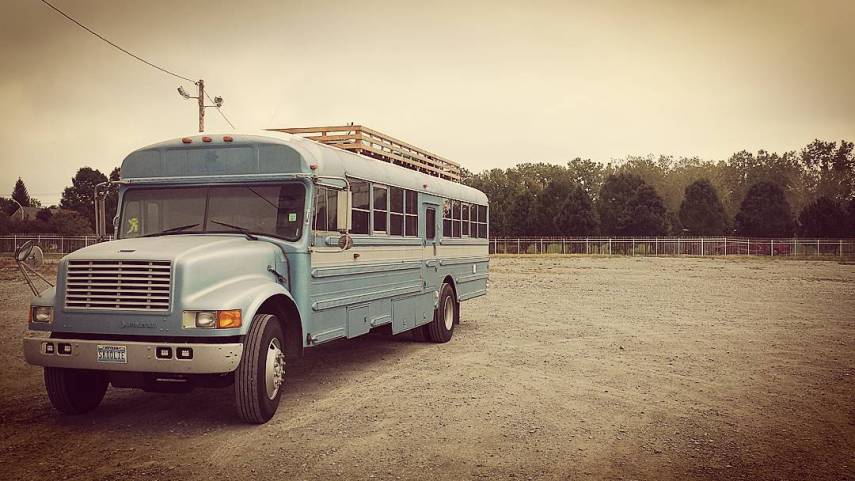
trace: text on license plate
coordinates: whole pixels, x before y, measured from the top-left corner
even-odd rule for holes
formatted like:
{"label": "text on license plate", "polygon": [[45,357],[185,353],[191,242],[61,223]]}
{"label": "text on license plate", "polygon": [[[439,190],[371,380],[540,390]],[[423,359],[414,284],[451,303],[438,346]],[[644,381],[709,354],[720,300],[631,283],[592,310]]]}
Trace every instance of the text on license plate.
{"label": "text on license plate", "polygon": [[97,345],[97,362],[112,363],[127,363],[127,350],[126,346],[120,345]]}

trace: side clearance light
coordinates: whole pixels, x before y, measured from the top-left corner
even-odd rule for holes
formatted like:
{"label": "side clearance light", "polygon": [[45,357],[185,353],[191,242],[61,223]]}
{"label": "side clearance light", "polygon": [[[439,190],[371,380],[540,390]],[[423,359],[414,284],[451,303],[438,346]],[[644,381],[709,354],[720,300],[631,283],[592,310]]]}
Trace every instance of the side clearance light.
{"label": "side clearance light", "polygon": [[188,144],[192,143],[192,139],[189,137],[184,137],[181,139],[183,144]]}
{"label": "side clearance light", "polygon": [[223,139],[224,142],[232,142],[234,140],[232,136],[224,136]]}
{"label": "side clearance light", "polygon": [[206,143],[210,143],[212,140],[212,138],[208,136],[203,136],[202,139],[202,141]]}

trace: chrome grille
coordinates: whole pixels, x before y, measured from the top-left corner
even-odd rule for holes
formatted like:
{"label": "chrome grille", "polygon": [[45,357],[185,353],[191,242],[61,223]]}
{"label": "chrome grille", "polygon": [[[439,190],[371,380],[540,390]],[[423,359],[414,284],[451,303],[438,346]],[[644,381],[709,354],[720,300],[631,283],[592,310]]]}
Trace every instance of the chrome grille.
{"label": "chrome grille", "polygon": [[65,304],[67,308],[141,310],[167,311],[170,306],[171,278],[172,269],[170,261],[122,260],[69,260],[67,267]]}

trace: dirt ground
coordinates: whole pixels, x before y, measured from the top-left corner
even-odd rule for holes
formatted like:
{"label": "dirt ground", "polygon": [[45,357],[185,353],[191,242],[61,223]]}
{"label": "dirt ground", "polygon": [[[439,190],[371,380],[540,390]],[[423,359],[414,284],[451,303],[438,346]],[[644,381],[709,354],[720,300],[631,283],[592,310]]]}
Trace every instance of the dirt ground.
{"label": "dirt ground", "polygon": [[539,257],[494,257],[488,296],[464,303],[461,322],[450,344],[434,345],[403,336],[371,335],[318,347],[290,368],[287,389],[275,419],[263,426],[242,425],[234,413],[231,390],[198,390],[186,395],[111,389],[101,407],[92,414],[75,417],[59,415],[48,405],[40,369],[25,365],[20,352],[29,292],[7,262],[0,271],[0,361],[5,368],[0,375],[0,478],[5,479],[395,479],[724,479],[855,480],[855,264],[761,259]]}

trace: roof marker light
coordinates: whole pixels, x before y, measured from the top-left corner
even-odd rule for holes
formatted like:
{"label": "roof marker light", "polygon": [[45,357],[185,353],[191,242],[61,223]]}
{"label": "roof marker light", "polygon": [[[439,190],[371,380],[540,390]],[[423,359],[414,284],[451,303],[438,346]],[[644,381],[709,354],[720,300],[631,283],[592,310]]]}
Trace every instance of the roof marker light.
{"label": "roof marker light", "polygon": [[208,143],[212,141],[212,138],[207,136],[203,136],[202,139],[203,142]]}
{"label": "roof marker light", "polygon": [[189,137],[184,137],[180,140],[185,144],[189,144],[192,143],[192,139]]}
{"label": "roof marker light", "polygon": [[316,163],[313,163],[309,165],[309,168],[312,170],[317,170],[318,166]]}
{"label": "roof marker light", "polygon": [[233,141],[233,137],[231,136],[224,136],[223,139],[224,142],[231,142]]}

